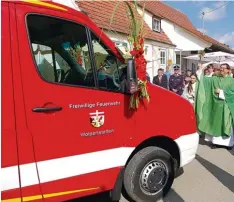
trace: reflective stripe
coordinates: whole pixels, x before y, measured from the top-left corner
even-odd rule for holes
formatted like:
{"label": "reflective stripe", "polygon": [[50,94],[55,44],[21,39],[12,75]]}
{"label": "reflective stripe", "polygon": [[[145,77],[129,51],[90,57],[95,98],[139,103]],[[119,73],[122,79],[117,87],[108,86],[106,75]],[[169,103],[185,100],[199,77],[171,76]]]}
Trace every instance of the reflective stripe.
{"label": "reflective stripe", "polygon": [[[124,166],[127,160],[131,154],[134,149],[133,147],[122,147],[118,148],[106,150],[84,154],[54,159],[43,161],[38,162],[37,164],[41,183],[49,182],[61,179],[72,177],[103,170],[117,167]],[[21,181],[22,187],[34,185],[39,183],[37,178],[36,165],[35,163],[30,163],[28,164],[20,165]],[[16,174],[17,166],[2,168],[4,178],[1,180],[2,190],[7,190],[12,189],[19,188],[18,173]]]}
{"label": "reflective stripe", "polygon": [[19,175],[18,166],[13,166],[11,167],[1,168],[1,190],[3,191],[11,189],[19,188],[20,187],[19,182]]}
{"label": "reflective stripe", "polygon": [[[1,169],[2,174],[1,185],[1,189],[2,191],[19,188],[20,187],[19,183],[18,166],[13,166],[11,167],[6,167]],[[20,166],[21,186],[24,187],[36,184],[39,184],[38,175],[37,177],[36,163],[30,163],[28,164],[20,165]],[[30,181],[27,179],[30,178]]]}
{"label": "reflective stripe", "polygon": [[[44,194],[43,197],[46,198],[56,197],[66,195],[82,192],[91,191],[99,189],[99,187],[95,188],[84,189],[71,191],[61,192],[48,194]],[[42,199],[42,195],[37,195],[33,196],[23,197],[23,202],[36,200],[41,199]],[[7,199],[1,201],[3,202],[21,202],[21,198],[15,198],[11,199]]]}
{"label": "reflective stripe", "polygon": [[38,0],[22,0],[20,1],[30,3],[43,6],[52,8],[61,10],[66,11],[68,10],[64,8],[59,6],[48,3]]}
{"label": "reflective stripe", "polygon": [[[32,185],[39,184],[39,182],[37,172],[36,163],[30,163],[28,164],[20,165],[20,172],[21,182],[21,186],[24,187]],[[30,181],[28,180],[30,177]]]}

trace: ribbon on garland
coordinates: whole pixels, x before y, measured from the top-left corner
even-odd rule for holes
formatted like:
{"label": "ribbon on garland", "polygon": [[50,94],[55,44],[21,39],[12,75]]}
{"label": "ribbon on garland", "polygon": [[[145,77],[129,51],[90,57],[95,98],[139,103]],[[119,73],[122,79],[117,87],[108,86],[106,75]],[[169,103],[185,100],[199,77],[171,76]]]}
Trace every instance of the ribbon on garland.
{"label": "ribbon on garland", "polygon": [[132,109],[138,109],[139,105],[140,99],[147,100],[148,104],[150,100],[150,97],[148,93],[147,86],[147,81],[148,80],[144,81],[138,79],[138,91],[137,91],[133,94],[131,95],[130,99],[130,103],[129,108]]}
{"label": "ribbon on garland", "polygon": [[138,79],[138,91],[135,93],[131,95],[130,100],[130,104],[129,108],[132,109],[137,109],[139,106],[140,99],[147,100],[148,104],[150,100],[150,99],[147,88],[147,81],[148,80],[144,81]]}

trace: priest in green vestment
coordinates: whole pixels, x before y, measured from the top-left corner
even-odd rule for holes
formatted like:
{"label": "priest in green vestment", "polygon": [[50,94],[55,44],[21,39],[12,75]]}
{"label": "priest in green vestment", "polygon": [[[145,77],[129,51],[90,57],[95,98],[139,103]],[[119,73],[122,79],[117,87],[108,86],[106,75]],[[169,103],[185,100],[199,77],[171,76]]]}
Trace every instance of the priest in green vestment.
{"label": "priest in green vestment", "polygon": [[211,142],[215,145],[220,145],[225,146],[229,149],[233,148],[234,144],[234,134],[233,130],[234,120],[234,79],[229,76],[230,66],[227,64],[222,64],[220,68],[220,75],[214,75],[211,77],[206,77],[203,75],[201,76],[200,81],[197,92],[196,100],[195,105],[195,110],[197,118],[197,127],[199,131],[206,134],[205,140]]}

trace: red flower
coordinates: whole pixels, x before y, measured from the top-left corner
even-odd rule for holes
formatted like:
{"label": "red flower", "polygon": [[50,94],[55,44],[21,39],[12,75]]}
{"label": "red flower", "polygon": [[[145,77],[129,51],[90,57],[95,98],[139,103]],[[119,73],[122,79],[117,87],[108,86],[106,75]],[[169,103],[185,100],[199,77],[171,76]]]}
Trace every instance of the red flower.
{"label": "red flower", "polygon": [[139,51],[135,49],[131,51],[130,50],[130,54],[136,58],[137,58],[141,55],[139,55]]}
{"label": "red flower", "polygon": [[140,48],[139,50],[139,54],[142,55],[143,55],[144,51],[143,48]]}
{"label": "red flower", "polygon": [[141,45],[143,45],[144,41],[142,37],[139,39],[140,46]]}
{"label": "red flower", "polygon": [[140,57],[135,57],[135,62],[137,73],[137,77],[141,80],[145,81],[146,79],[146,61],[143,55],[138,56]]}
{"label": "red flower", "polygon": [[81,56],[77,56],[77,61],[79,65],[82,65],[82,57]]}

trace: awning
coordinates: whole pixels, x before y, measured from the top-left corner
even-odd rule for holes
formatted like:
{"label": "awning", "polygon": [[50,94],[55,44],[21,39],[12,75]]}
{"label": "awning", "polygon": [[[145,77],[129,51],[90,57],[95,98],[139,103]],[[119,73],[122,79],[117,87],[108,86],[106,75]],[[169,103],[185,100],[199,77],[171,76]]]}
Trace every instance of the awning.
{"label": "awning", "polygon": [[[227,63],[232,67],[234,67],[234,54],[231,54],[219,51],[220,52],[216,52],[206,53],[202,58],[201,56],[201,61],[204,62],[210,62],[222,64],[223,63]],[[198,53],[197,55],[193,55],[186,57],[183,58],[191,60],[195,60],[199,61],[200,60],[200,56]]]}

